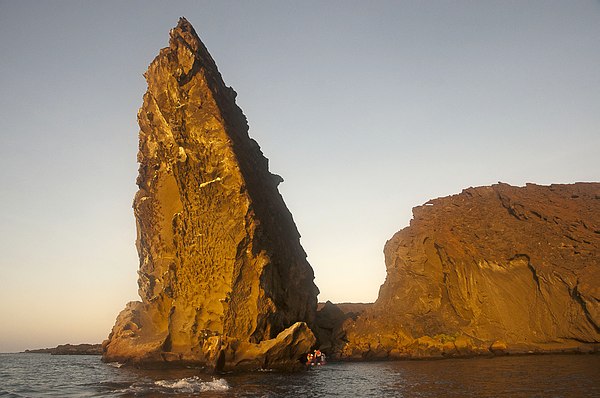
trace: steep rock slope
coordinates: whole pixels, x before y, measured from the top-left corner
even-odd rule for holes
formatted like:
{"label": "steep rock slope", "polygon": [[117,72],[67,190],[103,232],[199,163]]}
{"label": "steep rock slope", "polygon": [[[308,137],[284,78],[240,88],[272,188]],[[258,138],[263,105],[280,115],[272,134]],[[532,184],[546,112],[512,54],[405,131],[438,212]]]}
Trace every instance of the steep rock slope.
{"label": "steep rock slope", "polygon": [[[139,292],[142,302],[129,303],[120,315],[104,347],[104,360],[148,364],[165,362],[186,363],[205,363],[224,368],[241,365],[233,356],[244,356],[248,365],[260,357],[270,363],[290,360],[272,355],[265,357],[264,347],[268,346],[271,353],[274,342],[263,344],[281,334],[288,340],[292,337],[303,344],[289,343],[300,351],[309,349],[315,338],[307,326],[295,325],[293,330],[284,331],[299,321],[313,325],[319,291],[313,283],[314,275],[299,241],[300,236],[277,188],[282,179],[268,171],[268,162],[255,141],[249,138],[247,121],[235,102],[236,93],[225,85],[214,61],[188,21],[181,18],[176,28],[171,30],[169,46],[161,50],[145,74],[148,86],[138,117],[140,127],[138,161],[140,165],[134,207],[138,234],[136,243],[140,259]],[[293,357],[295,352],[284,352]]]}
{"label": "steep rock slope", "polygon": [[576,350],[597,350],[600,339],[600,182],[563,185],[514,187],[506,184],[466,189],[461,194],[432,200],[412,210],[414,217],[409,226],[394,235],[385,245],[387,276],[374,307],[357,320],[346,324],[347,341],[340,355],[348,358],[383,357],[417,357],[467,355],[495,352],[534,352]]}
{"label": "steep rock slope", "polygon": [[372,303],[341,303],[335,304],[329,301],[323,303],[319,303],[316,318],[318,341],[321,350],[327,354],[335,356],[343,346],[345,334],[344,325],[349,320],[356,320],[359,315],[363,313],[368,309],[372,307]]}

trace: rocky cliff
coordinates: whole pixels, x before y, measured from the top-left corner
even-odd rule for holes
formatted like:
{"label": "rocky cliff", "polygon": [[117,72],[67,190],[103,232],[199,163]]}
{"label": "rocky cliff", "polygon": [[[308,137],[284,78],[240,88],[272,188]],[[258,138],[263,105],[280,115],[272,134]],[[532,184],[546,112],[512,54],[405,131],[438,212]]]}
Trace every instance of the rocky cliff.
{"label": "rocky cliff", "polygon": [[466,189],[461,194],[433,200],[412,210],[414,217],[409,226],[394,235],[384,246],[387,276],[374,307],[355,320],[345,323],[346,341],[339,355],[345,358],[388,358],[449,356],[512,352],[537,352],[583,350],[597,350],[600,342],[600,183],[578,183],[570,185],[512,187],[506,184]]}
{"label": "rocky cliff", "polygon": [[104,360],[138,364],[185,363],[205,364],[222,369],[249,366],[287,366],[315,342],[310,327],[314,323],[318,290],[313,282],[314,275],[299,241],[300,236],[277,188],[282,178],[269,172],[268,163],[256,142],[249,137],[247,121],[235,102],[236,92],[225,85],[214,61],[188,21],[182,18],[170,34],[169,46],[161,50],[145,74],[148,86],[138,118],[140,128],[138,160],[139,164],[138,190],[133,204],[137,227],[137,245],[140,261],[138,286],[142,301],[129,303],[120,315],[104,347]]}

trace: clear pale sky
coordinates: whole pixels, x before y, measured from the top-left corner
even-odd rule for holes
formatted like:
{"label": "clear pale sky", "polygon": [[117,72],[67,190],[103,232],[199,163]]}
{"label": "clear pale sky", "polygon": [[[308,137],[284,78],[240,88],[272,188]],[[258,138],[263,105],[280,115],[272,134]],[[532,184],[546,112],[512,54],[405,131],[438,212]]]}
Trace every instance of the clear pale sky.
{"label": "clear pale sky", "polygon": [[0,1],[0,353],[68,343],[102,342],[127,301],[137,299],[137,259],[132,201],[136,189],[137,113],[146,86],[142,74],[160,49],[168,45],[168,32],[183,15],[192,23],[216,61],[226,83],[238,91],[238,103],[249,120],[251,136],[257,140],[270,161],[271,171],[285,177],[280,189],[298,227],[321,292],[318,300],[373,302],[386,275],[382,247],[394,233],[409,224],[412,208],[432,198],[458,193],[466,187],[505,182],[515,185],[600,181],[600,2],[596,1],[163,1]]}

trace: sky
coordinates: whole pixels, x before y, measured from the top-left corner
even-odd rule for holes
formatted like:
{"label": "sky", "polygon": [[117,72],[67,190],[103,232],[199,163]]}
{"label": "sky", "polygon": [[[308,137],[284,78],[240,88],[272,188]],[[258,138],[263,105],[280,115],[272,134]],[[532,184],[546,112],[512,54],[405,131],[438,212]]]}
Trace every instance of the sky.
{"label": "sky", "polygon": [[505,182],[513,185],[600,181],[600,1],[592,1],[248,1],[0,1],[0,353],[69,343],[102,342],[127,301],[136,300],[138,259],[135,247],[135,223],[131,205],[136,188],[137,114],[146,86],[142,73],[168,41],[168,33],[182,15],[190,21],[213,56],[226,82],[238,92],[237,102],[249,120],[250,133],[270,160],[270,170],[286,179],[279,187],[302,236],[301,241],[315,272],[320,301],[373,302],[386,275],[382,247],[393,234],[408,225],[412,208],[433,198],[455,194],[468,187]]}

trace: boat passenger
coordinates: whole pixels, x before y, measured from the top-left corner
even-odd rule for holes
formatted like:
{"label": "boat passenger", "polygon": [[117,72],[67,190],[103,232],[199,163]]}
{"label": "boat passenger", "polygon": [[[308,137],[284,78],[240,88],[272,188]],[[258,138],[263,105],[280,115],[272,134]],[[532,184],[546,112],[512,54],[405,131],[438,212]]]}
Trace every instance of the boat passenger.
{"label": "boat passenger", "polygon": [[307,366],[310,366],[314,364],[314,358],[313,354],[309,352],[307,355],[307,360],[306,362]]}
{"label": "boat passenger", "polygon": [[322,355],[321,351],[317,349],[314,354],[314,363],[317,365],[321,365],[322,359]]}

